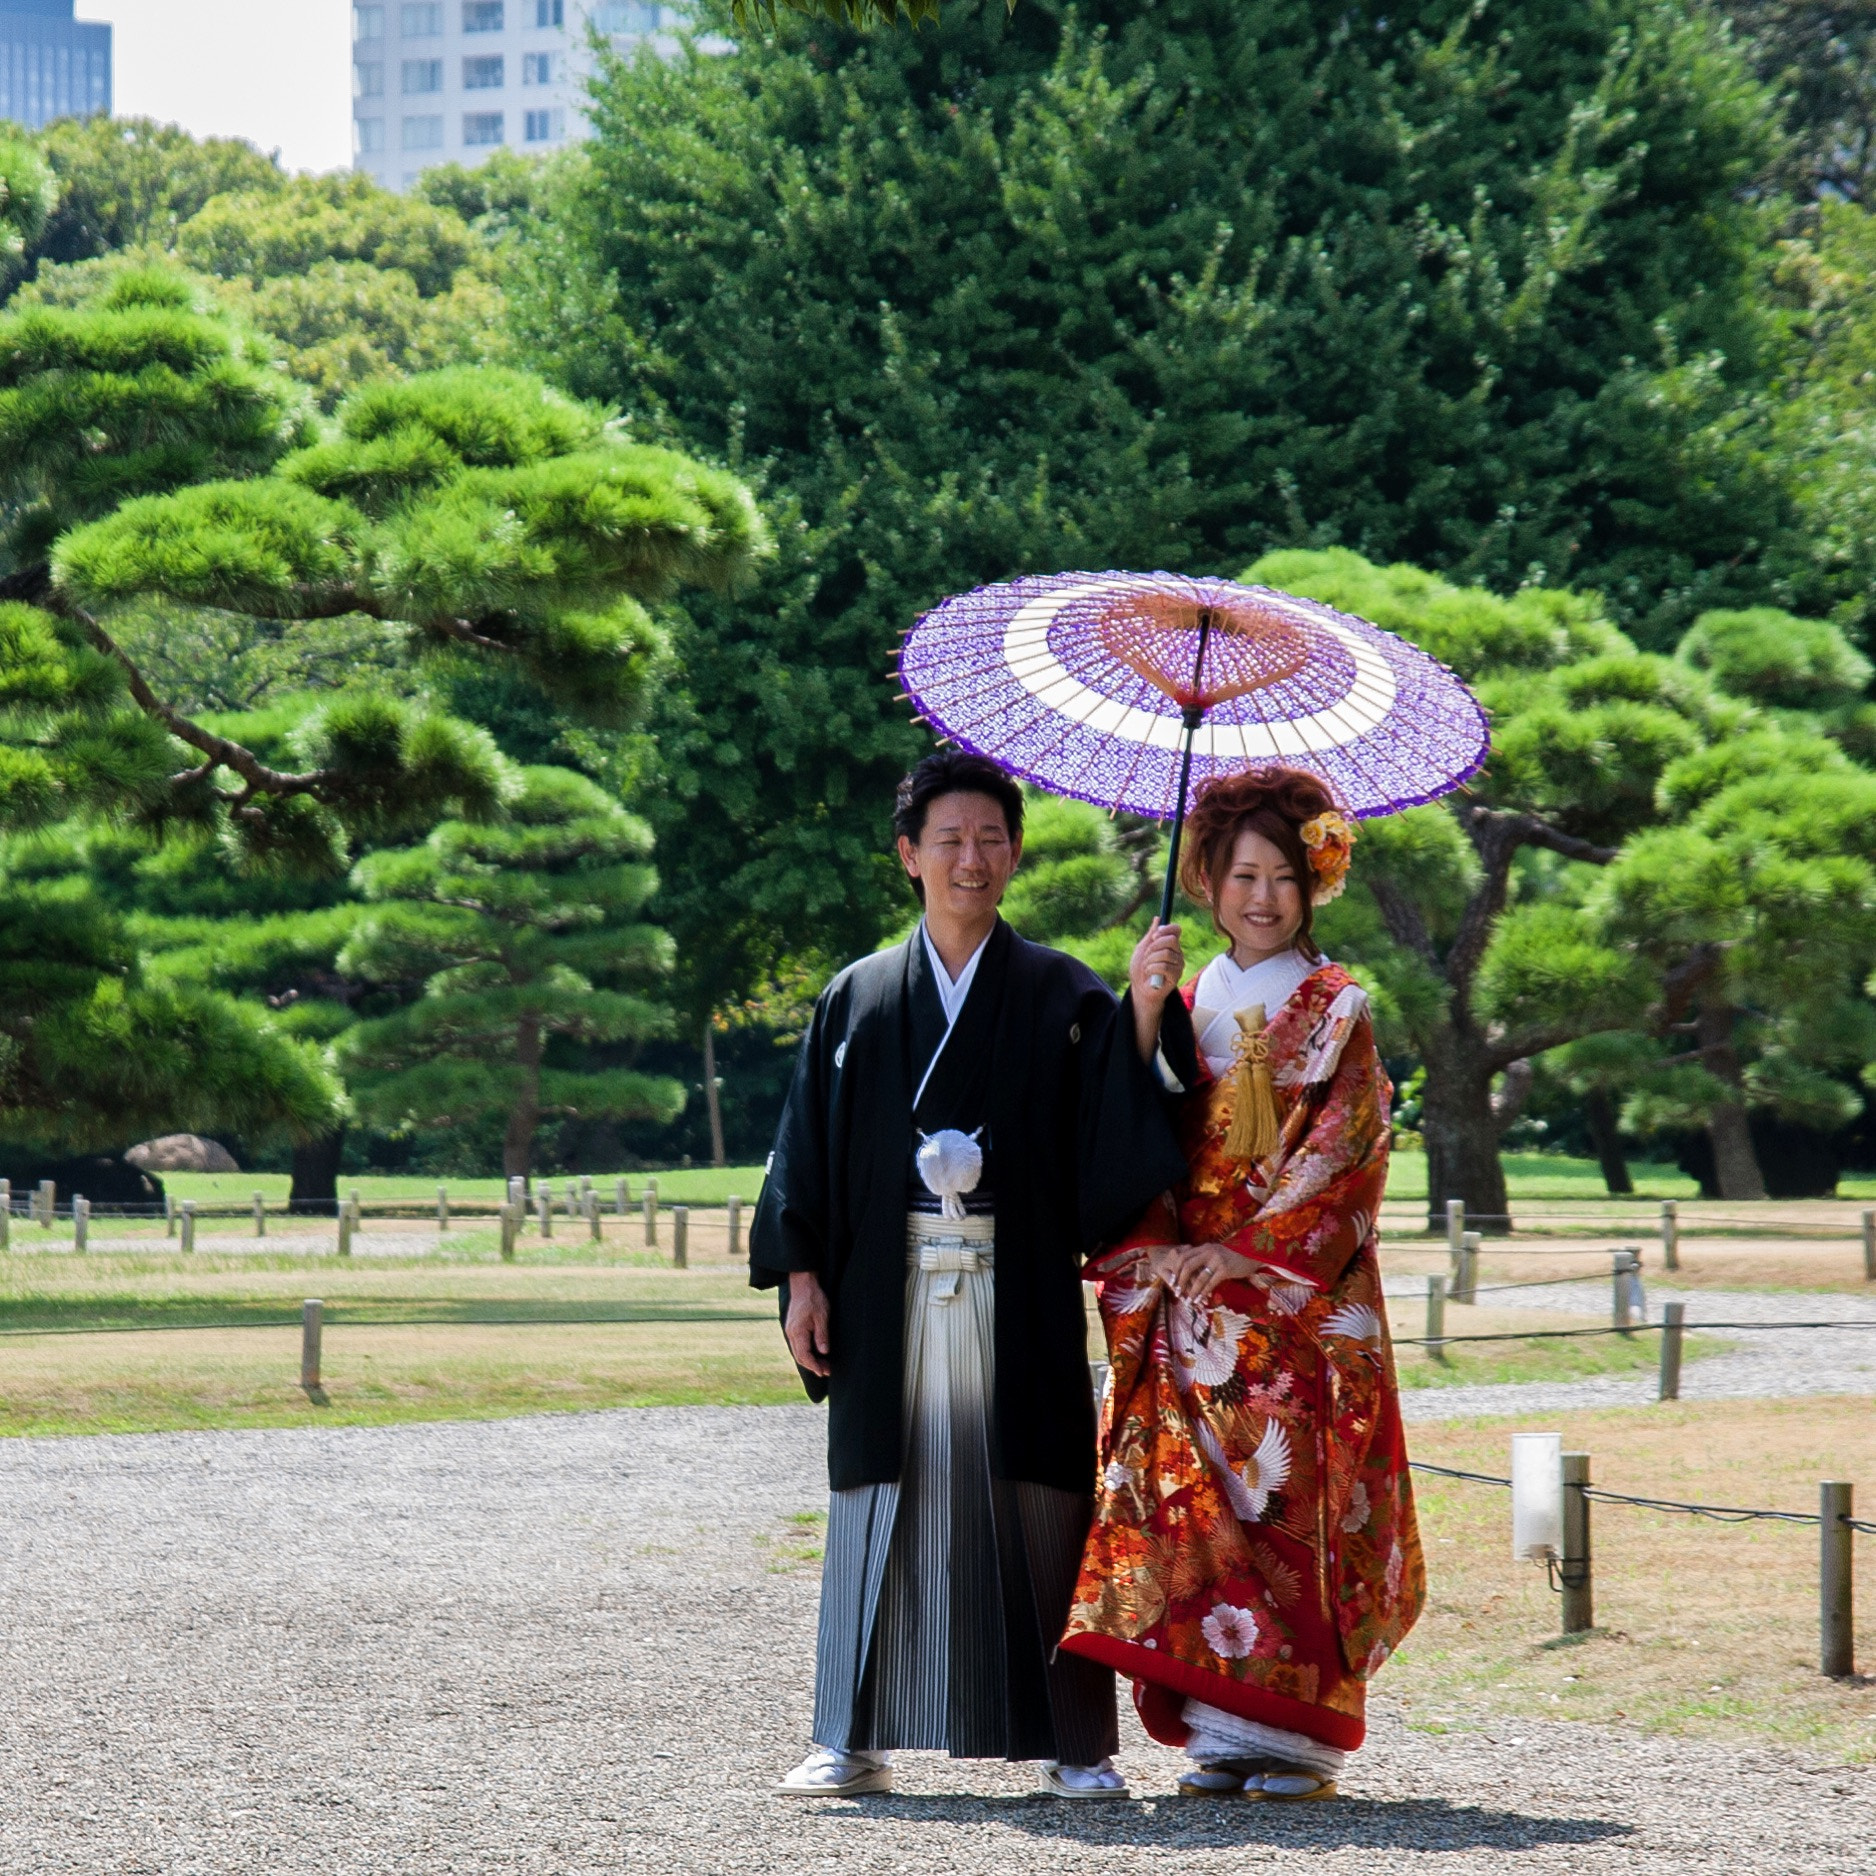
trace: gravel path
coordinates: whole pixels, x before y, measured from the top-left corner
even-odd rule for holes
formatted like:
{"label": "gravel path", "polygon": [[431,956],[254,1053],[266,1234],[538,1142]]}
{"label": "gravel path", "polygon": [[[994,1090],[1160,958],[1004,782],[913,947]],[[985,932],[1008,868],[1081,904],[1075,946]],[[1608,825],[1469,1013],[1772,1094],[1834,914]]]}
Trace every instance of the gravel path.
{"label": "gravel path", "polygon": [[711,1876],[1108,1871],[1134,1876],[1298,1866],[1373,1875],[1378,1856],[1405,1851],[1428,1873],[1868,1872],[1876,1839],[1876,1773],[1544,1722],[1436,1736],[1407,1729],[1383,1695],[1346,1804],[1288,1809],[1190,1805],[1168,1795],[1177,1760],[1130,1730],[1124,1760],[1142,1802],[1080,1809],[1030,1797],[1028,1770],[907,1756],[898,1796],[854,1804],[787,1804],[763,1789],[801,1747],[818,1574],[790,1518],[825,1503],[816,1409],[662,1410],[335,1432],[214,1433],[0,1443],[0,1748],[9,1777],[0,1815],[0,1869],[12,1876],[372,1876],[475,1872],[709,1872]]}
{"label": "gravel path", "polygon": [[[1876,1300],[1844,1295],[1674,1289],[1649,1282],[1646,1289],[1647,1321],[1659,1323],[1666,1302],[1683,1301],[1690,1331],[1705,1323],[1763,1323],[1765,1329],[1725,1330],[1726,1352],[1687,1362],[1680,1385],[1682,1399],[1771,1398],[1810,1395],[1876,1395],[1876,1328],[1778,1329],[1778,1323],[1876,1322]],[[1403,1416],[1410,1422],[1643,1403],[1656,1399],[1657,1379],[1652,1366],[1644,1370],[1559,1382],[1410,1389],[1403,1393]],[[1610,1283],[1606,1279],[1478,1290],[1480,1306],[1568,1311],[1608,1322],[1611,1308]],[[1389,1297],[1424,1296],[1424,1281],[1392,1277],[1384,1286]],[[1449,1317],[1448,1330],[1464,1333]]]}

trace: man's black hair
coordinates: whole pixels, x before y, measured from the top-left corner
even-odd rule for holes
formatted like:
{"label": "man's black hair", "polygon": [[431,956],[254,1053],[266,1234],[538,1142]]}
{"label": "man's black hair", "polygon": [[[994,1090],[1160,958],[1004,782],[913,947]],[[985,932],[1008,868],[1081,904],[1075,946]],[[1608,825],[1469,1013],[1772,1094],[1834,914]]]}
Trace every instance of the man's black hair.
{"label": "man's black hair", "polygon": [[924,758],[902,779],[897,791],[893,824],[894,837],[904,837],[916,845],[922,835],[932,800],[949,793],[968,792],[988,796],[1001,806],[1012,843],[1020,839],[1023,827],[1024,801],[1021,788],[1004,769],[987,757],[948,747]]}

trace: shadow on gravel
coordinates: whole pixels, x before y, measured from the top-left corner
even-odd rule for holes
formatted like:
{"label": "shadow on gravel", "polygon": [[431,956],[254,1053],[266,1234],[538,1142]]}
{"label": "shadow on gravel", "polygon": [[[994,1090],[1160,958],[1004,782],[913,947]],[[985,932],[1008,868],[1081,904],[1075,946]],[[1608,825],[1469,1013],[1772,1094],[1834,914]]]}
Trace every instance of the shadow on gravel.
{"label": "shadow on gravel", "polygon": [[1205,1849],[1263,1843],[1323,1849],[1403,1849],[1445,1851],[1485,1848],[1525,1849],[1558,1845],[1588,1846],[1634,1835],[1634,1826],[1612,1819],[1534,1815],[1450,1803],[1438,1799],[1367,1800],[1351,1797],[1321,1805],[1274,1805],[1167,1798],[1080,1805],[1039,1795],[1014,1798],[884,1795],[847,1801],[835,1815],[936,1823],[991,1822],[1028,1834],[1096,1847],[1134,1845]]}

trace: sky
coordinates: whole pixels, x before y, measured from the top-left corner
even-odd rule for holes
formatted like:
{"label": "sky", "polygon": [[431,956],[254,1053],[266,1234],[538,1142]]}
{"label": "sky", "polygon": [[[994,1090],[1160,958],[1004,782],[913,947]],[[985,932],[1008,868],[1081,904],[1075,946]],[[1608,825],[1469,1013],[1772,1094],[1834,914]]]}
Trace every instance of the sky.
{"label": "sky", "polygon": [[120,116],[145,116],[180,124],[193,134],[242,136],[267,151],[277,150],[288,169],[324,170],[351,164],[349,50],[351,0],[77,0],[77,17],[114,26],[114,112]]}

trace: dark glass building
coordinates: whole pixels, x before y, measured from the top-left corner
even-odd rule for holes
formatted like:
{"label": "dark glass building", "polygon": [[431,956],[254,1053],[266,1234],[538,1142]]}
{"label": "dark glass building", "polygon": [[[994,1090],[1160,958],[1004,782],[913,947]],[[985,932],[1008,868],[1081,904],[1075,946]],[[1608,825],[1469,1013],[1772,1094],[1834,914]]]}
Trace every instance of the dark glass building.
{"label": "dark glass building", "polygon": [[57,118],[109,114],[112,104],[112,29],[109,25],[75,20],[74,0],[0,0],[0,118],[35,128]]}

